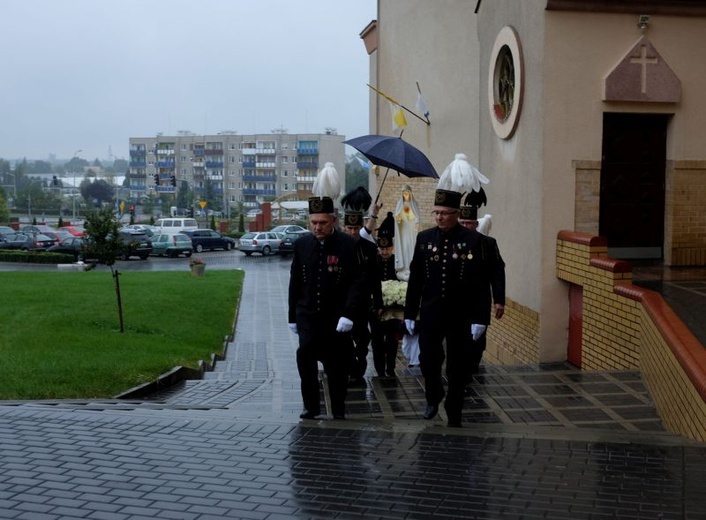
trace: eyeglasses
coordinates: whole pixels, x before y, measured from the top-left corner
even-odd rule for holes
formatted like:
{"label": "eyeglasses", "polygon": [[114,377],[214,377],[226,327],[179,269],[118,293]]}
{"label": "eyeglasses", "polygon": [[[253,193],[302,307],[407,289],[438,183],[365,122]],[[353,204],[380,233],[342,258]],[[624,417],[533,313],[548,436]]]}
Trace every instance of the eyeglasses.
{"label": "eyeglasses", "polygon": [[434,210],[431,212],[434,216],[441,217],[445,217],[458,213],[458,210],[452,211],[442,211]]}

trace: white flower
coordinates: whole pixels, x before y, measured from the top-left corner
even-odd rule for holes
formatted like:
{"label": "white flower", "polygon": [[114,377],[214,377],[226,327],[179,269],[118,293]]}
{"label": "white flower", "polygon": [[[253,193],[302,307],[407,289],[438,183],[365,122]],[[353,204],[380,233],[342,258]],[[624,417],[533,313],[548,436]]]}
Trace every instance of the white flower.
{"label": "white flower", "polygon": [[383,303],[385,307],[394,306],[405,306],[405,301],[407,289],[407,282],[396,280],[387,280],[382,282],[382,291]]}

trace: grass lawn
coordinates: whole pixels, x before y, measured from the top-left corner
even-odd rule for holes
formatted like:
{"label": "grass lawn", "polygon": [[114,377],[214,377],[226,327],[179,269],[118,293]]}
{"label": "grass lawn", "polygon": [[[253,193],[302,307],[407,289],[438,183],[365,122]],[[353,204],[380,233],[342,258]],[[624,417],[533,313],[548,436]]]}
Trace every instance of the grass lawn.
{"label": "grass lawn", "polygon": [[165,272],[121,272],[119,279],[122,299],[124,330],[121,334],[114,280],[109,271],[69,272],[1,272],[0,280],[0,399],[106,398],[114,396],[135,386],[151,381],[176,366],[197,367],[198,359],[209,360],[212,353],[222,353],[224,337],[232,333],[236,307],[240,298],[244,273],[240,270],[209,270],[204,277],[192,277],[189,271]]}

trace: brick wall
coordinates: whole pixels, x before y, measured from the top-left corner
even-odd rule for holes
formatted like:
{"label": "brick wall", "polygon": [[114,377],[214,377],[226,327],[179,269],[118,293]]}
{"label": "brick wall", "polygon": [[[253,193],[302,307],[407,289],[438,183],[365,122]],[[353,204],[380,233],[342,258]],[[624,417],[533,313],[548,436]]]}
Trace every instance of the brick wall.
{"label": "brick wall", "polygon": [[573,161],[572,165],[575,171],[575,204],[574,229],[579,232],[596,235],[598,234],[600,202],[600,170],[601,166],[600,161],[592,161],[585,160],[581,161]]}
{"label": "brick wall", "polygon": [[557,242],[557,278],[583,287],[582,368],[586,370],[640,370],[661,417],[669,430],[692,439],[706,441],[706,350],[668,306],[659,294],[632,285],[631,266],[625,262],[613,260],[605,256],[607,248],[605,239],[581,233],[560,231]]}
{"label": "brick wall", "polygon": [[489,363],[498,364],[515,365],[520,364],[538,364],[540,359],[539,350],[539,341],[540,319],[539,313],[506,297],[505,313],[501,320],[497,320],[493,317],[487,333],[487,345],[484,357]]}
{"label": "brick wall", "polygon": [[665,198],[665,246],[664,250],[665,264],[674,266],[699,265],[706,265],[706,161],[693,160],[669,162],[667,170],[667,178]]}

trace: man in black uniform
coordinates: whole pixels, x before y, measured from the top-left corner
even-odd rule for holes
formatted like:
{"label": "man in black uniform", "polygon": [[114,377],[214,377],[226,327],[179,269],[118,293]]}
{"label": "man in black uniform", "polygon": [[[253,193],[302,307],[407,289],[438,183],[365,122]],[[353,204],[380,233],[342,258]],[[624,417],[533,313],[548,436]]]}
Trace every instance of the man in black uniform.
{"label": "man in black uniform", "polygon": [[[461,427],[464,394],[466,384],[470,377],[470,344],[472,339],[477,339],[485,330],[483,323],[483,302],[480,295],[479,270],[471,250],[472,233],[458,223],[461,193],[437,188],[433,211],[437,227],[424,230],[418,234],[411,263],[405,307],[405,324],[410,334],[419,333],[420,365],[425,382],[425,395],[427,404],[423,417],[428,420],[436,416],[441,402],[446,396],[445,405],[449,426]],[[442,378],[442,367],[445,359],[448,384],[448,394],[444,389]]]}
{"label": "man in black uniform", "polygon": [[[479,261],[481,272],[480,286],[484,309],[488,309],[483,323],[489,326],[491,305],[492,303],[495,319],[501,319],[504,313],[505,301],[505,264],[500,254],[497,242],[494,238],[484,235],[477,230],[478,224],[477,214],[479,209],[475,206],[462,206],[460,210],[459,223],[471,231],[473,237],[471,243],[472,256]],[[472,375],[478,373],[481,360],[486,347],[487,333],[483,333],[480,338],[472,343],[471,363],[470,367]]]}
{"label": "man in black uniform", "polygon": [[351,332],[355,319],[360,313],[364,291],[362,273],[357,254],[356,242],[345,234],[335,229],[336,218],[332,199],[328,197],[314,197],[309,200],[309,222],[312,233],[304,235],[295,241],[290,275],[288,320],[290,328],[299,335],[299,347],[296,354],[304,408],[300,418],[312,419],[321,413],[319,396],[318,361],[322,361],[329,384],[332,413],[335,419],[343,419],[345,415],[345,399],[347,391],[348,374],[347,365],[352,347]]}
{"label": "man in black uniform", "polygon": [[367,368],[367,356],[371,339],[370,322],[383,310],[381,282],[377,272],[377,247],[373,242],[361,238],[360,232],[364,224],[363,212],[370,206],[371,196],[364,187],[358,187],[345,195],[341,200],[345,212],[343,231],[355,240],[357,249],[357,256],[365,279],[364,290],[364,304],[361,309],[360,315],[355,317],[352,333],[354,348],[351,353],[349,366],[350,384],[355,385],[364,383],[364,378]]}
{"label": "man in black uniform", "polygon": [[[374,366],[379,377],[396,378],[395,367],[399,341],[398,337],[401,319],[393,317],[381,321],[379,313],[372,316],[370,323],[371,327],[373,359]],[[398,281],[395,265],[395,259],[393,251],[394,219],[392,212],[388,212],[386,217],[380,225],[377,231],[377,245],[378,249],[377,266],[377,274],[381,282],[390,281]]]}

